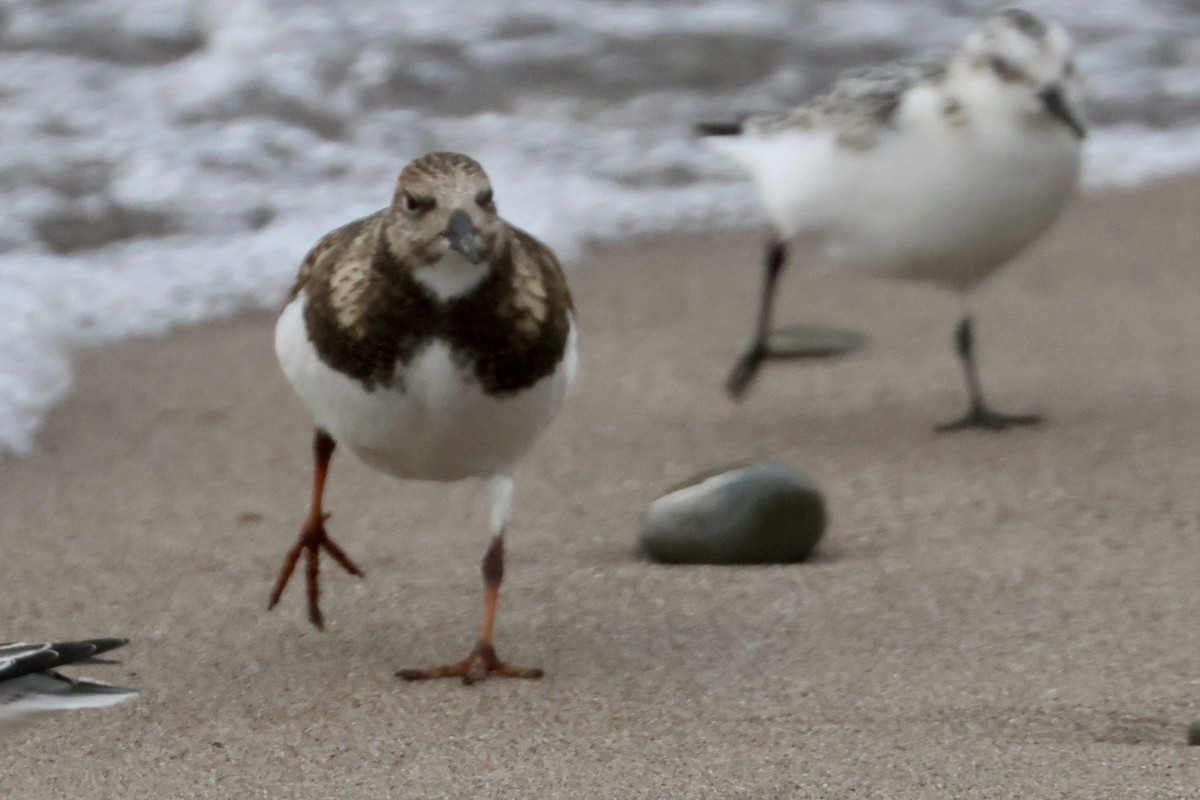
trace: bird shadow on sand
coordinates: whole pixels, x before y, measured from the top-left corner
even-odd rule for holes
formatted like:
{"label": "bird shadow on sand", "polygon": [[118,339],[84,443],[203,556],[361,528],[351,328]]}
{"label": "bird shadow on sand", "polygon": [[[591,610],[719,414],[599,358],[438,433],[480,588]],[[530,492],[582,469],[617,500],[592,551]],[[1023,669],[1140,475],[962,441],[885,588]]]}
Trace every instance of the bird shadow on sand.
{"label": "bird shadow on sand", "polygon": [[1184,741],[1180,720],[1113,710],[1104,711],[1078,706],[1067,708],[1018,707],[1002,709],[993,708],[957,714],[952,724],[963,729],[964,734],[985,735],[1033,742],[1062,741],[1088,741],[1100,744],[1127,746],[1168,745],[1182,745]]}

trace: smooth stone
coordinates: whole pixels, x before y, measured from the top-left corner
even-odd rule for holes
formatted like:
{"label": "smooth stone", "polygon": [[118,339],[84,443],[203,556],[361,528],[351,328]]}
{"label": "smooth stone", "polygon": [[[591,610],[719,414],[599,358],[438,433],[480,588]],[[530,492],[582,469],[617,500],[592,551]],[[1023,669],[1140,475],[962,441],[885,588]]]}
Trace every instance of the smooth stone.
{"label": "smooth stone", "polygon": [[829,358],[843,356],[863,348],[867,342],[866,336],[858,331],[813,325],[800,324],[774,329],[768,337],[767,356],[772,359],[796,359]]}
{"label": "smooth stone", "polygon": [[1195,746],[1200,746],[1200,719],[1191,724],[1188,730],[1188,737],[1187,739],[1188,745]]}
{"label": "smooth stone", "polygon": [[755,564],[800,562],[810,555],[824,531],[827,519],[823,497],[813,482],[803,473],[776,462],[765,461],[717,469],[697,476],[674,488],[651,503],[640,519],[639,541],[646,553],[655,561],[678,564]]}

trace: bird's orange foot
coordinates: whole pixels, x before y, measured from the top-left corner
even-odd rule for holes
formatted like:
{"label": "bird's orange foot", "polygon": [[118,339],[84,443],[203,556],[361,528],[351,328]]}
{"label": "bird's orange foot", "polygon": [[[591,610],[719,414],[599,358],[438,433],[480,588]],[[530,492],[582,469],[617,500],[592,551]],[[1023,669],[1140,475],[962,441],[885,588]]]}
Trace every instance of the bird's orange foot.
{"label": "bird's orange foot", "polygon": [[328,535],[323,522],[329,518],[329,514],[323,514],[307,520],[294,546],[289,550],[271,595],[268,608],[274,608],[278,603],[296,567],[302,551],[306,553],[306,577],[309,619],[320,630],[324,630],[324,622],[319,603],[319,555],[322,548],[341,566],[352,575],[363,577],[362,571]]}
{"label": "bird's orange foot", "polygon": [[453,677],[460,677],[465,685],[470,685],[489,677],[536,679],[543,677],[544,673],[541,669],[525,669],[500,660],[491,644],[480,642],[466,659],[452,664],[424,669],[405,669],[397,671],[394,675],[407,681],[417,681]]}

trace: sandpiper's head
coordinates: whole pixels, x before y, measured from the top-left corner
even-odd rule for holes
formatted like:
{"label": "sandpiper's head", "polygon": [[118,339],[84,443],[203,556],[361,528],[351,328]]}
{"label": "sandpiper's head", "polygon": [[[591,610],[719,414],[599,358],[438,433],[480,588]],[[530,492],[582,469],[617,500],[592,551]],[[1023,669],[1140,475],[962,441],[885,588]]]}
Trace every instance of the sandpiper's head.
{"label": "sandpiper's head", "polygon": [[1057,23],[1018,9],[1008,9],[989,18],[970,34],[957,56],[953,68],[957,79],[967,84],[968,102],[992,106],[1020,116],[1031,123],[1058,126],[1081,140],[1086,134],[1081,105],[1082,88],[1075,73],[1072,43],[1065,29]]}
{"label": "sandpiper's head", "polygon": [[408,164],[400,174],[392,203],[387,213],[385,233],[392,250],[422,266],[436,264],[449,253],[457,253],[473,265],[488,261],[502,243],[506,226],[497,213],[490,180],[479,163],[465,155],[453,152],[435,152],[416,159]]}

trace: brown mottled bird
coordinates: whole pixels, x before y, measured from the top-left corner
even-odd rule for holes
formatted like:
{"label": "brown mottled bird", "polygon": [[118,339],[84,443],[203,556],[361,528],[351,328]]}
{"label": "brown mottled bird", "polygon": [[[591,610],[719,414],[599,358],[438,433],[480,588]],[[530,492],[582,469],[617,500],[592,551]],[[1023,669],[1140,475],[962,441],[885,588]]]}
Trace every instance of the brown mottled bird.
{"label": "brown mottled bird", "polygon": [[503,539],[509,517],[515,467],[558,412],[576,369],[576,334],[571,297],[560,266],[551,249],[498,216],[489,179],[477,161],[459,153],[437,152],[418,158],[403,168],[390,206],[329,233],[308,253],[276,327],[275,348],[285,375],[313,413],[315,421],[313,492],[309,511],[296,544],[288,554],[269,602],[277,604],[302,553],[306,553],[309,618],[320,629],[324,625],[319,603],[319,551],[323,548],[351,574],[363,574],[326,533],[322,499],[329,461],[338,442],[370,466],[399,478],[443,482],[482,477],[491,480],[491,543],[483,560],[484,612],[478,643],[468,657],[450,665],[396,672],[407,680],[457,676],[469,683],[488,676],[539,678],[542,670],[519,668],[498,659],[492,642],[493,624],[503,572]]}

